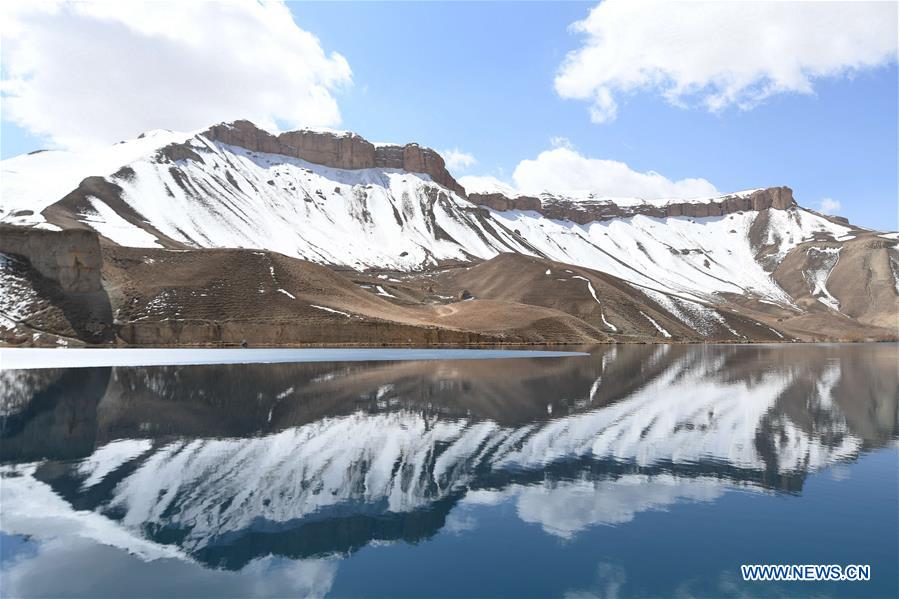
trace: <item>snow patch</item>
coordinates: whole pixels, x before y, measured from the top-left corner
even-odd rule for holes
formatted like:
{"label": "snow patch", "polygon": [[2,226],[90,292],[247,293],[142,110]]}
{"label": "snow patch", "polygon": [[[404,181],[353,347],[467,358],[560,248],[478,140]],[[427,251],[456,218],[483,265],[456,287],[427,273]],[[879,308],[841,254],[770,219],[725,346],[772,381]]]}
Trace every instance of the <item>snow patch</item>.
{"label": "snow patch", "polygon": [[852,228],[836,224],[825,218],[803,209],[793,209],[789,210],[768,210],[769,221],[768,225],[766,245],[775,246],[775,262],[779,263],[791,249],[806,241],[811,240],[817,236],[828,236],[834,239],[845,236],[852,233]]}
{"label": "snow patch", "polygon": [[376,288],[377,292],[376,295],[377,295],[394,298],[397,297],[387,292],[381,285],[377,285]]}
{"label": "snow patch", "polygon": [[890,253],[889,258],[889,262],[892,275],[894,280],[894,284],[897,294],[899,294],[899,257],[898,257]]}
{"label": "snow patch", "polygon": [[715,337],[719,326],[725,328],[735,337],[743,337],[730,327],[717,310],[709,306],[680,297],[667,295],[657,291],[645,288],[637,289],[653,300],[678,320],[705,337]]}
{"label": "snow patch", "polygon": [[[602,305],[590,280],[582,276],[574,275],[571,278],[583,280],[587,283],[588,290],[597,304]],[[605,317],[603,309],[600,307],[600,315],[603,322],[611,331],[616,332],[618,331],[617,327],[609,322]],[[546,274],[550,274],[548,270]]]}
{"label": "snow patch", "polygon": [[25,267],[24,263],[16,257],[0,253],[0,314],[4,317],[0,325],[3,329],[15,329],[16,321],[20,322],[25,320],[34,313],[36,307],[40,300],[39,295],[28,279],[15,273],[17,266]]}
{"label": "snow patch", "polygon": [[671,338],[671,334],[660,325],[652,318],[642,311],[639,312],[666,338]]}
{"label": "snow patch", "polygon": [[156,238],[144,230],[127,221],[106,204],[95,197],[89,196],[88,199],[93,211],[81,214],[82,221],[89,225],[102,235],[120,245],[132,247],[159,248],[163,247]]}
{"label": "snow patch", "polygon": [[87,476],[82,485],[82,489],[86,489],[100,483],[106,476],[126,463],[148,451],[152,448],[152,441],[137,439],[125,439],[109,443],[98,449],[90,456],[81,462],[78,466],[78,472]]}
{"label": "snow patch", "polygon": [[330,308],[322,306],[316,305],[309,305],[312,307],[324,311],[328,312],[342,315],[347,317],[351,317],[351,314],[345,312]]}
{"label": "snow patch", "polygon": [[829,291],[826,286],[827,280],[838,262],[840,254],[842,248],[814,247],[805,250],[810,259],[816,260],[821,265],[816,268],[804,270],[803,274],[811,290],[811,294],[823,304],[838,312],[840,307],[839,301]]}

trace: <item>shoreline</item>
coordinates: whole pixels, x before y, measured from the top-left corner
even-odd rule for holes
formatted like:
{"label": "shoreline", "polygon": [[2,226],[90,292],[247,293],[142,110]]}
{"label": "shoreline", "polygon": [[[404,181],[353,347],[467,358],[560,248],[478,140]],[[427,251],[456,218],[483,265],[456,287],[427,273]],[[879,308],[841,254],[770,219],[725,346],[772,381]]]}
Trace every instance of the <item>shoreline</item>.
{"label": "shoreline", "polygon": [[418,344],[414,343],[387,343],[375,344],[362,342],[338,343],[302,343],[271,345],[249,343],[245,346],[237,343],[196,344],[180,344],[176,345],[160,344],[135,345],[129,344],[85,344],[77,340],[71,340],[74,346],[62,345],[17,345],[0,342],[0,350],[21,349],[170,349],[325,349],[333,348],[346,349],[462,349],[534,347],[579,347],[613,345],[794,345],[899,343],[899,336],[893,338],[843,339],[833,339],[811,340],[795,339],[778,341],[745,339],[739,340],[628,340],[601,342],[585,342],[581,341],[559,342],[521,342],[445,343]]}
{"label": "shoreline", "polygon": [[[337,346],[297,347],[278,346],[249,348],[235,347],[110,347],[97,346],[73,348],[59,347],[0,347],[0,371],[63,368],[210,365],[221,364],[340,362],[471,360],[580,357],[587,356],[590,348],[620,344],[567,344],[495,345],[460,347],[410,347]],[[859,345],[866,342],[760,342],[738,343],[628,343],[619,345],[695,345],[718,346],[754,346],[758,347]],[[898,343],[895,341],[877,341],[872,343]]]}
{"label": "shoreline", "polygon": [[155,348],[115,348],[111,351],[100,351],[90,348],[72,348],[64,352],[54,348],[23,348],[12,350],[0,348],[0,371],[63,368],[214,365],[219,364],[342,362],[406,361],[561,358],[589,356],[587,352],[569,351],[490,349],[343,348],[233,348],[225,349]]}

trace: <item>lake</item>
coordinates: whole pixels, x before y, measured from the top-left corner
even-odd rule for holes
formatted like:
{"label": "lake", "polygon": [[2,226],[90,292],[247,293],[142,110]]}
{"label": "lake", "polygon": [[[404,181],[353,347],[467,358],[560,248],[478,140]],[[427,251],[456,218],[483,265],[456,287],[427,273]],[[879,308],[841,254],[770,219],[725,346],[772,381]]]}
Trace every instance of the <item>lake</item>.
{"label": "lake", "polygon": [[[172,363],[147,366],[117,358],[107,367],[94,349],[87,363],[57,359],[69,350],[55,350],[54,368],[0,370],[1,595],[13,597],[462,596],[760,596],[899,596],[899,345],[860,345],[614,345],[586,349],[586,355],[505,358],[507,354],[415,354],[327,354],[327,361],[259,359],[260,363],[196,364],[186,353]],[[865,564],[872,569],[868,582],[744,582],[740,564]]]}

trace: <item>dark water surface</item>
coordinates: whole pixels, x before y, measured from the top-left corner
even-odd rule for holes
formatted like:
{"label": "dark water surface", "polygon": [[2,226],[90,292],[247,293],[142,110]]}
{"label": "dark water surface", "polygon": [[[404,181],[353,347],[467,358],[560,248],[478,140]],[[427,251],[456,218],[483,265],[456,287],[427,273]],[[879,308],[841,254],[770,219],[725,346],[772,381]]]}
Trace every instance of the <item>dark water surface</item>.
{"label": "dark water surface", "polygon": [[[899,346],[877,345],[611,346],[592,349],[589,356],[533,359],[143,366],[0,371],[0,561],[0,594],[4,596],[166,597],[303,596],[806,596],[895,597],[899,592],[899,419]],[[740,564],[871,564],[870,582],[743,582]]]}

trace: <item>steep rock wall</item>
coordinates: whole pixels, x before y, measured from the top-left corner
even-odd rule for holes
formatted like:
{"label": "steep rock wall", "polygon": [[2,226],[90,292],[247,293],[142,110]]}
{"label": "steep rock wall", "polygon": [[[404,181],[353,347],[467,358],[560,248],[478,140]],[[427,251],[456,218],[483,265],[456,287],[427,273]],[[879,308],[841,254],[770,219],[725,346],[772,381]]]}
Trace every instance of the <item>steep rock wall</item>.
{"label": "steep rock wall", "polygon": [[[207,139],[241,147],[253,151],[285,155],[330,167],[343,169],[392,168],[429,175],[435,182],[464,196],[466,191],[447,170],[443,158],[434,150],[412,143],[403,146],[393,145],[376,145],[353,133],[337,133],[302,130],[285,132],[276,136],[258,128],[252,122],[242,120],[231,123],[215,125],[202,134]],[[170,146],[166,151],[172,153],[177,151]]]}
{"label": "steep rock wall", "polygon": [[546,195],[541,198],[525,196],[511,198],[499,193],[479,194],[473,193],[468,195],[468,200],[475,204],[487,206],[495,210],[533,210],[551,219],[568,220],[581,224],[594,221],[633,216],[637,214],[658,217],[675,217],[679,216],[698,217],[719,216],[736,212],[751,210],[759,211],[771,208],[784,210],[797,205],[789,187],[773,187],[755,191],[746,195],[723,196],[719,199],[707,202],[673,202],[666,205],[656,205],[648,204],[632,206],[622,206],[602,200],[586,200],[576,201],[556,196]]}
{"label": "steep rock wall", "polygon": [[67,229],[59,231],[0,225],[0,252],[16,255],[26,258],[39,273],[59,284],[63,291],[70,293],[90,293],[102,290],[101,277],[102,258],[98,236],[95,232],[83,229]]}

